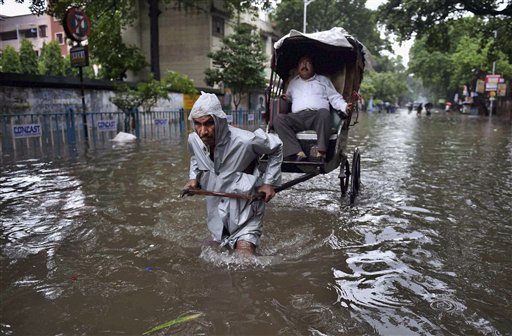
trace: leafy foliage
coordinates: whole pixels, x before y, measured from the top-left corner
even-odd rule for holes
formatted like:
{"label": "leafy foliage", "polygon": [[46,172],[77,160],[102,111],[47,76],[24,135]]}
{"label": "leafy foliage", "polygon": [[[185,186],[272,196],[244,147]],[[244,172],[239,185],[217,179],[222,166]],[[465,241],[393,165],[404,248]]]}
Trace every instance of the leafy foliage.
{"label": "leafy foliage", "polygon": [[146,112],[150,112],[153,107],[157,104],[159,99],[169,99],[169,91],[172,90],[176,92],[180,92],[193,95],[197,94],[197,91],[193,85],[192,81],[187,77],[174,72],[170,72],[161,80],[155,80],[151,74],[148,81],[138,83],[135,88],[132,88],[126,84],[122,84],[116,87],[115,92],[115,96],[111,98],[111,102],[117,106],[121,110],[128,114],[136,108],[142,107]]}
{"label": "leafy foliage", "polygon": [[169,99],[168,93],[165,82],[156,80],[152,76],[148,82],[139,82],[135,89],[131,88],[126,84],[119,85],[115,90],[116,93],[114,97],[111,97],[111,102],[124,112],[128,114],[136,108],[141,107],[147,112],[150,112],[152,107],[156,105],[159,99]]}
{"label": "leafy foliage", "polygon": [[[67,9],[71,6],[76,6],[84,8],[91,21],[91,35],[88,40],[89,49],[91,62],[102,65],[98,77],[105,79],[123,80],[129,71],[137,73],[149,65],[140,49],[132,45],[124,43],[121,36],[123,29],[132,25],[138,13],[139,6],[137,0],[110,0],[106,1],[74,0],[48,0],[48,6],[44,0],[16,0],[20,2],[29,2],[31,11],[38,16],[47,13],[63,20]],[[224,4],[228,13],[241,12],[246,11],[255,13],[258,8],[269,8],[272,0],[225,0]],[[215,0],[198,1],[194,0],[176,0],[172,2],[181,10],[209,10]],[[1,5],[4,0],[0,0]],[[163,2],[170,2],[169,0]]]}
{"label": "leafy foliage", "polygon": [[48,43],[44,43],[41,49],[41,54],[39,58],[39,73],[43,75],[51,75],[62,76],[66,74],[67,70],[65,67],[65,63],[64,59],[61,55],[60,47],[57,41],[52,41]]}
{"label": "leafy foliage", "polygon": [[22,39],[19,53],[20,63],[20,72],[30,74],[38,74],[38,59],[37,54],[33,48],[32,43],[27,39]]}
{"label": "leafy foliage", "polygon": [[21,72],[21,67],[19,55],[17,51],[13,47],[8,45],[4,49],[0,59],[0,65],[2,72],[6,72],[17,73]]}
{"label": "leafy foliage", "polygon": [[[466,32],[480,36],[485,45],[485,39],[494,41],[495,45],[492,51],[501,50],[509,59],[512,64],[512,41],[509,37],[512,30],[512,2],[499,0],[432,0],[428,1],[418,0],[390,0],[379,7],[378,21],[385,25],[387,30],[398,35],[401,40],[406,40],[415,35],[419,38],[426,37],[427,46],[430,50],[435,49],[445,52],[452,42],[450,38],[458,34],[452,30],[460,24],[459,28]],[[466,26],[471,23],[474,26]]]}
{"label": "leafy foliage", "polygon": [[[101,68],[98,77],[110,80],[123,80],[126,76],[127,71],[131,70],[136,73],[146,67],[147,63],[143,54],[137,47],[124,44],[122,37],[122,32],[123,28],[130,26],[136,16],[137,2],[133,0],[97,1],[50,0],[46,9],[42,11],[35,12],[35,14],[42,14],[45,12],[58,18],[63,22],[66,11],[71,6],[76,6],[84,8],[91,21],[91,34],[87,42],[89,50],[90,59],[91,63],[100,64]],[[32,4],[40,0],[30,0]]]}
{"label": "leafy foliage", "polygon": [[223,46],[218,50],[207,55],[213,60],[214,68],[205,70],[205,80],[208,85],[222,84],[232,90],[234,99],[235,109],[237,109],[241,99],[242,94],[251,89],[263,89],[265,85],[264,69],[265,65],[266,57],[263,52],[261,42],[259,36],[253,32],[253,28],[246,24],[238,24],[234,30],[234,34],[222,39]]}
{"label": "leafy foliage", "polygon": [[90,52],[93,56],[95,62],[102,65],[99,75],[100,78],[108,79],[123,80],[126,76],[127,71],[130,70],[136,73],[145,68],[148,64],[140,49],[134,46],[126,45],[122,39],[122,28],[124,24],[122,16],[124,15],[122,11],[117,11],[104,15],[97,15],[95,29],[91,30],[91,35],[89,39]]}
{"label": "leafy foliage", "polygon": [[422,80],[425,87],[433,99],[453,97],[455,93],[461,93],[463,84],[467,86],[471,91],[475,89],[475,81],[479,78],[483,78],[485,74],[492,72],[492,63],[496,62],[496,72],[507,78],[512,78],[512,65],[509,60],[509,56],[497,48],[494,40],[487,39],[482,27],[488,24],[488,21],[474,17],[468,17],[446,24],[446,35],[450,45],[441,48],[431,44],[431,36],[424,36],[416,40],[410,54],[409,71]]}
{"label": "leafy foliage", "polygon": [[491,18],[497,16],[501,20],[510,20],[512,17],[512,4],[509,0],[504,8],[499,7],[504,2],[500,0],[432,0],[428,1],[420,0],[389,0],[379,7],[379,20],[386,25],[388,30],[392,31],[398,34],[405,40],[409,38],[415,33],[419,36],[430,33],[431,29],[438,25],[442,25],[471,14],[475,16]]}
{"label": "leafy foliage", "polygon": [[391,71],[381,72],[370,71],[366,73],[361,86],[361,93],[367,100],[371,97],[377,97],[383,101],[394,103],[406,100],[407,98],[408,90],[406,82],[406,76],[404,72]]}
{"label": "leafy foliage", "polygon": [[174,71],[168,71],[166,75],[164,76],[163,80],[166,85],[168,90],[173,90],[171,91],[179,92],[190,95],[194,95],[198,94],[198,92],[194,85],[193,81],[189,77],[185,75],[180,74]]}
{"label": "leafy foliage", "polygon": [[127,84],[121,84],[115,88],[115,95],[109,99],[115,105],[122,111],[128,114],[135,109],[139,107],[142,103],[141,98],[139,92],[135,89],[130,88]]}

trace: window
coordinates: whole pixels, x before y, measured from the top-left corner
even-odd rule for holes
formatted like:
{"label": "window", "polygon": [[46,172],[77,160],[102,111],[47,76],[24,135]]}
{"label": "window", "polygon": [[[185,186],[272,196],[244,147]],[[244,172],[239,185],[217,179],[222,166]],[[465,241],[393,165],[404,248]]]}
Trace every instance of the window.
{"label": "window", "polygon": [[37,28],[33,27],[35,28],[31,28],[24,30],[23,31],[23,36],[26,38],[37,38]]}
{"label": "window", "polygon": [[64,40],[63,33],[56,33],[56,39],[60,45],[63,45],[64,44]]}
{"label": "window", "polygon": [[4,41],[11,40],[15,40],[18,38],[16,29],[15,31],[9,31],[0,33],[0,40]]}
{"label": "window", "polygon": [[47,37],[47,26],[45,25],[40,25],[39,28],[39,36],[42,37]]}
{"label": "window", "polygon": [[212,18],[212,35],[215,36],[220,37],[224,37],[224,19],[214,16]]}

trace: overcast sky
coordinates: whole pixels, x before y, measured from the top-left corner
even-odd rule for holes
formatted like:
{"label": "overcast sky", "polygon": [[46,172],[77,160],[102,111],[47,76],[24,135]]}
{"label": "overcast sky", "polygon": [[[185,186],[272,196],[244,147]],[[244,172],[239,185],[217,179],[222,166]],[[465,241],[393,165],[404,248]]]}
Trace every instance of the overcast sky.
{"label": "overcast sky", "polygon": [[28,9],[30,1],[31,0],[25,0],[26,3],[22,4],[17,3],[13,0],[4,0],[4,4],[0,6],[0,15],[13,16],[19,15],[30,14],[30,10]]}
{"label": "overcast sky", "polygon": [[[30,10],[28,8],[31,0],[25,0],[25,4],[19,4],[14,1],[16,0],[4,0],[4,4],[0,6],[0,15],[14,16],[19,15],[30,14]],[[400,46],[399,44],[395,43],[393,46],[396,55],[401,55],[404,61],[404,65],[407,65],[409,58],[408,53],[413,42],[412,40],[404,43]],[[366,7],[375,10],[381,3],[386,2],[386,0],[366,0]]]}

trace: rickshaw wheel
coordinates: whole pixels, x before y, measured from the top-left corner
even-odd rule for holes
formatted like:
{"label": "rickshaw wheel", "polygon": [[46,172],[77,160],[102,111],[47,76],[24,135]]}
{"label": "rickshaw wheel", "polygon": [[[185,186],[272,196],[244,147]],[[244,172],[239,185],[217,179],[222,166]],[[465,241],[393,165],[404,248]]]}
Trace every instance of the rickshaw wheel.
{"label": "rickshaw wheel", "polygon": [[353,205],[358,194],[360,189],[360,154],[358,149],[356,148],[354,152],[352,163],[352,168],[350,196],[350,204]]}
{"label": "rickshaw wheel", "polygon": [[344,164],[343,166],[340,166],[340,176],[339,174],[340,181],[341,195],[344,196],[346,195],[349,184],[350,174],[351,176],[350,169],[348,159],[345,159]]}

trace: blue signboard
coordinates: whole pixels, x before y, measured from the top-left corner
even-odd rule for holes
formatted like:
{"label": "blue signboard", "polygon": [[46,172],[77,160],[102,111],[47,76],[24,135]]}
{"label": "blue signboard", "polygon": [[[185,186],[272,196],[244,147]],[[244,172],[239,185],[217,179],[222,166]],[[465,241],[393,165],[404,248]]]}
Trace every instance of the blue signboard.
{"label": "blue signboard", "polygon": [[41,135],[41,124],[21,124],[19,125],[13,125],[12,128],[14,138],[40,137]]}
{"label": "blue signboard", "polygon": [[117,127],[116,120],[101,120],[97,121],[97,127],[99,131],[116,131],[117,129]]}
{"label": "blue signboard", "polygon": [[155,119],[154,121],[156,126],[164,126],[168,125],[168,119]]}

